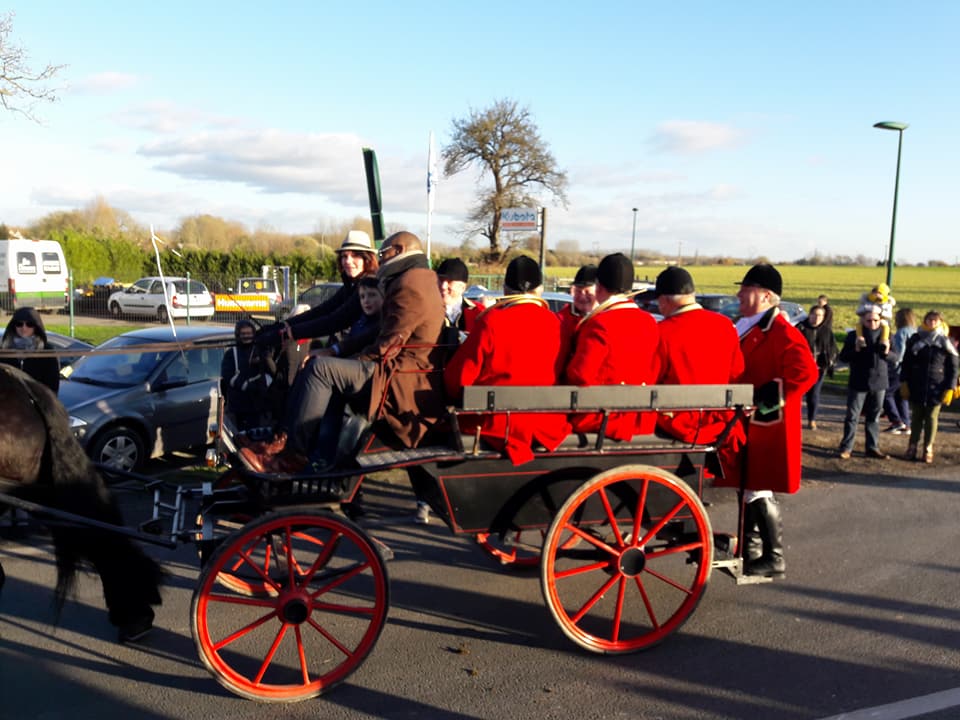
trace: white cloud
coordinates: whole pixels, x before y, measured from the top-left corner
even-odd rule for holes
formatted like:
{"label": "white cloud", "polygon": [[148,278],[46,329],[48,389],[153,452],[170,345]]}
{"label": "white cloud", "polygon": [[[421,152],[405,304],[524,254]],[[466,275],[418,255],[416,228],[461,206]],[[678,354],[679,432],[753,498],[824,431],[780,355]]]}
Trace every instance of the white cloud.
{"label": "white cloud", "polygon": [[139,154],[155,161],[156,169],[187,179],[195,180],[239,183],[265,193],[294,193],[321,194],[331,201],[352,206],[366,199],[361,152],[362,142],[356,135],[347,134],[288,133],[276,130],[229,130],[224,132],[203,132],[166,138],[149,142],[140,147]]}
{"label": "white cloud", "polygon": [[102,95],[109,94],[135,87],[138,83],[138,78],[134,75],[127,73],[108,71],[86,76],[71,86],[72,90],[82,94]]}
{"label": "white cloud", "polygon": [[651,138],[651,142],[659,151],[680,154],[699,154],[714,150],[734,147],[742,142],[743,132],[729,125],[699,121],[672,120],[661,123]]}

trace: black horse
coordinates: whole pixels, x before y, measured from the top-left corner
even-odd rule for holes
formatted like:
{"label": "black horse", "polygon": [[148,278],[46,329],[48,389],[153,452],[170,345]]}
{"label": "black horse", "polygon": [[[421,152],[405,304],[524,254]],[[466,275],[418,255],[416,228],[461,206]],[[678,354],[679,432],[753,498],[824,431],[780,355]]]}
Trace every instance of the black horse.
{"label": "black horse", "polygon": [[[0,363],[0,396],[3,400],[0,416],[0,491],[20,499],[114,525],[122,524],[120,511],[104,482],[73,435],[65,409],[50,390],[18,370]],[[162,577],[160,566],[127,537],[107,530],[50,520],[48,524],[53,541],[58,575],[55,593],[55,605],[58,615],[73,586],[81,561],[89,562],[100,576],[110,622],[118,628],[121,642],[140,639],[151,628],[154,617],[152,606],[161,604],[159,589]],[[0,588],[3,582],[3,573],[0,567]]]}

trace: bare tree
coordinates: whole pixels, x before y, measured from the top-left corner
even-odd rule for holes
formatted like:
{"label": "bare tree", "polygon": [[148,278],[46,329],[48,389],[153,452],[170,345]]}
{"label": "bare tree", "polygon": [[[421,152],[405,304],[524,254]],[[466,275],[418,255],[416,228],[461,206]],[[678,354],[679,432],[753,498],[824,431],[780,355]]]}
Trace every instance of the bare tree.
{"label": "bare tree", "polygon": [[32,110],[38,102],[55,102],[57,98],[57,89],[48,84],[64,65],[46,65],[43,69],[38,71],[31,69],[28,63],[29,57],[24,48],[13,43],[10,37],[13,26],[13,13],[9,12],[0,16],[0,104],[4,109],[22,114],[33,121],[38,121]]}
{"label": "bare tree", "polygon": [[472,110],[468,118],[453,121],[452,140],[442,151],[445,176],[449,177],[475,164],[492,175],[493,188],[479,191],[476,204],[468,216],[469,221],[477,225],[475,229],[489,240],[489,260],[498,261],[502,254],[500,239],[500,211],[505,208],[535,206],[540,204],[532,192],[537,188],[546,190],[566,206],[567,173],[558,169],[556,161],[541,138],[528,109],[519,107],[513,100],[499,100],[486,110]]}

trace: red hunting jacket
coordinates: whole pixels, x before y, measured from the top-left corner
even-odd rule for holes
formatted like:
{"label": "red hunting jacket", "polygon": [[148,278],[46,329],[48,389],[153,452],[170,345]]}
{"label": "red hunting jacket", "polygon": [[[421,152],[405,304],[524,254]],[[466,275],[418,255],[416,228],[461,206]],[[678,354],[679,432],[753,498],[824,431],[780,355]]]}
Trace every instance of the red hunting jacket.
{"label": "red hunting jacket", "polygon": [[[656,354],[659,338],[657,323],[649,313],[640,309],[632,300],[620,297],[603,303],[580,322],[574,335],[570,356],[563,375],[564,382],[580,386],[603,385],[632,385],[653,384],[657,377],[657,359]],[[654,413],[610,413],[605,435],[615,440],[629,440],[634,434],[653,432],[656,420]],[[602,414],[578,414],[570,418],[576,432],[597,432],[601,426]]]}
{"label": "red hunting jacket", "polygon": [[[728,318],[718,313],[703,309],[697,304],[690,304],[680,309],[659,323],[660,339],[658,349],[660,371],[658,384],[727,384],[735,382],[744,371],[744,362],[736,329]],[[658,427],[672,436],[689,443],[707,444],[715,441],[731,417],[729,412],[678,412],[673,414],[661,413],[658,418]]]}
{"label": "red hunting jacket", "polygon": [[[557,384],[557,368],[560,349],[560,322],[543,300],[534,296],[506,296],[474,320],[473,329],[448,363],[443,376],[449,400],[462,398],[462,387],[472,385],[552,386]],[[532,446],[535,440],[552,452],[570,432],[564,414],[511,413],[479,417],[461,416],[461,430],[473,433],[479,426],[482,438],[499,451],[505,451],[515,465],[533,459]]]}
{"label": "red hunting jacket", "polygon": [[[752,384],[756,389],[771,381],[779,381],[782,386],[783,407],[777,417],[767,423],[751,419],[747,427],[745,488],[749,490],[771,490],[775,492],[794,493],[800,488],[802,459],[802,396],[818,379],[818,369],[808,344],[802,335],[777,308],[773,308],[739,340],[746,368],[736,382]],[[739,486],[744,451],[729,443],[720,451],[725,477],[715,483],[719,486]]]}

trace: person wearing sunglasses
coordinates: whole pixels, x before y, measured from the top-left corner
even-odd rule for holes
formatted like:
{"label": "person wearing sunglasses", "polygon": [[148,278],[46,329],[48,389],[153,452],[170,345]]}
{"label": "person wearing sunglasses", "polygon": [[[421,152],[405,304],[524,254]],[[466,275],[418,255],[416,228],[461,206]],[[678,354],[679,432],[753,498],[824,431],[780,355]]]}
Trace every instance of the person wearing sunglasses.
{"label": "person wearing sunglasses", "polygon": [[[33,307],[21,307],[15,311],[4,332],[0,346],[3,351],[17,351],[33,353],[51,349],[40,314]],[[60,365],[56,356],[45,357],[41,355],[6,355],[0,358],[0,362],[16,367],[57,393],[60,379]]]}

